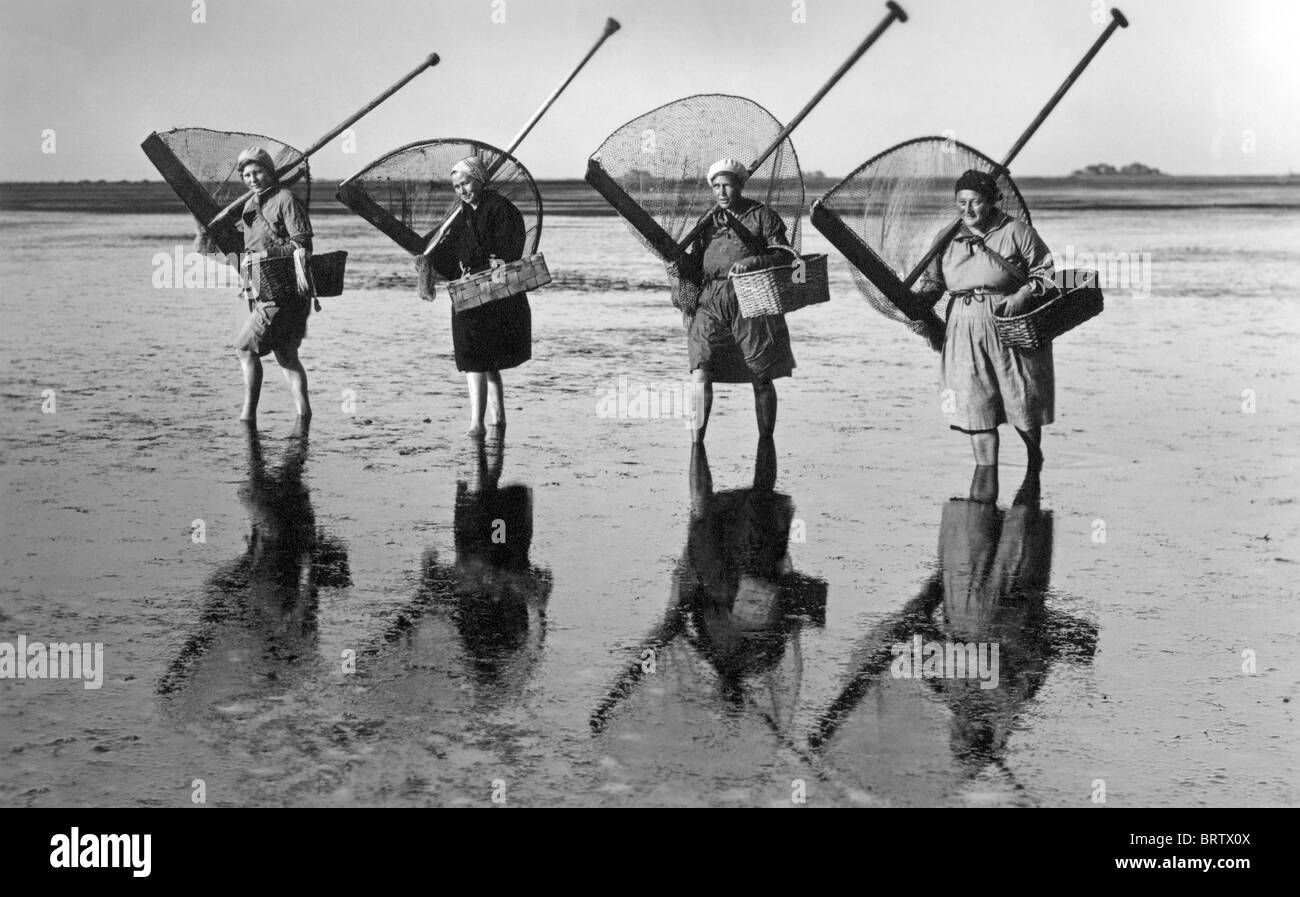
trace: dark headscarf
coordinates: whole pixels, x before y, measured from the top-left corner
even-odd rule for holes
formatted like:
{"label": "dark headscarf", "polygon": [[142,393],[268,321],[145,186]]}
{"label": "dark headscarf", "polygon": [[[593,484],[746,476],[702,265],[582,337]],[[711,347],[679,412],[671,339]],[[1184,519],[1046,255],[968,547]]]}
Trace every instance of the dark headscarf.
{"label": "dark headscarf", "polygon": [[978,193],[991,203],[995,203],[1003,198],[995,176],[985,171],[971,169],[964,172],[957,180],[954,189],[954,194],[964,190],[971,190]]}

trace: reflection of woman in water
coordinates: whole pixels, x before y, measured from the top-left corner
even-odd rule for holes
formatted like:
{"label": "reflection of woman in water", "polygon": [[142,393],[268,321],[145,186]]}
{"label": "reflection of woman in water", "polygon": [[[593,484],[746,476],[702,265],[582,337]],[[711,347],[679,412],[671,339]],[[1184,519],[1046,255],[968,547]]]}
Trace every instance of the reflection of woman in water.
{"label": "reflection of woman in water", "polygon": [[308,445],[308,422],[302,418],[290,438],[290,444],[278,469],[267,471],[256,427],[246,427],[248,478],[238,495],[251,521],[247,553],[219,568],[209,580],[198,630],[190,636],[158,684],[158,691],[164,697],[185,691],[208,703],[242,695],[252,687],[277,680],[287,671],[314,657],[317,650],[318,589],[350,586],[351,582],[345,546],[317,529],[309,493],[301,478]]}
{"label": "reflection of woman in water", "polygon": [[430,625],[436,643],[448,618],[453,623],[467,663],[482,696],[496,702],[521,693],[541,657],[545,630],[545,607],[552,587],[551,571],[531,565],[530,556],[533,527],[533,491],[522,483],[500,487],[505,448],[499,440],[475,443],[475,470],[468,480],[457,482],[454,527],[455,558],[451,565],[440,563],[435,549],[426,550],[419,593],[408,609],[390,626],[384,642],[416,642],[415,630]]}
{"label": "reflection of woman in water", "polygon": [[[794,507],[790,497],[774,491],[777,458],[771,437],[759,439],[753,487],[714,493],[704,444],[693,444],[690,472],[691,518],[686,548],[673,574],[671,602],[664,620],[644,645],[684,669],[690,668],[692,652],[707,658],[718,674],[720,694],[732,707],[742,707],[747,698],[753,699],[770,723],[788,730],[797,700],[802,669],[798,635],[805,619],[822,626],[825,617],[826,583],[794,572],[787,548]],[[591,719],[594,730],[603,730],[616,706],[626,697],[644,673],[640,658],[619,681]]]}
{"label": "reflection of woman in water", "polygon": [[[1038,503],[1038,474],[1030,470],[1012,506],[1004,512],[988,501],[954,499],[944,505],[941,522],[938,571],[920,594],[892,618],[872,631],[850,667],[857,671],[825,714],[810,741],[820,753],[845,753],[844,761],[857,766],[866,757],[879,753],[878,746],[850,742],[849,730],[882,739],[890,717],[914,720],[914,734],[920,732],[929,713],[920,707],[889,707],[900,696],[914,703],[918,692],[897,688],[891,672],[892,646],[910,641],[998,645],[997,686],[985,688],[978,677],[920,679],[949,709],[949,745],[953,764],[933,771],[963,781],[1003,762],[1007,741],[1024,706],[1036,695],[1054,661],[1065,658],[1089,662],[1096,649],[1096,625],[1050,608],[1046,601],[1052,553],[1052,517]],[[909,733],[892,733],[898,743],[884,745],[901,756],[885,756],[884,765],[895,759],[920,765],[935,758],[913,759],[901,747]],[[987,472],[978,467],[971,494],[988,495]],[[916,777],[913,770],[907,786],[916,794]],[[878,695],[874,702],[864,700],[873,689]]]}

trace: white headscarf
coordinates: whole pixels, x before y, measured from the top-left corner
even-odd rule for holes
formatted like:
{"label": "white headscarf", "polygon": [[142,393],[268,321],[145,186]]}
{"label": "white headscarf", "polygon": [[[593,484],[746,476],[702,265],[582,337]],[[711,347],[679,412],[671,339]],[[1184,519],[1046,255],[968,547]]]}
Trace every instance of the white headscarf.
{"label": "white headscarf", "polygon": [[736,159],[728,157],[718,160],[710,166],[707,178],[710,185],[717,174],[728,173],[734,175],[742,185],[746,182],[749,176],[748,169]]}
{"label": "white headscarf", "polygon": [[488,179],[487,167],[478,156],[470,156],[455,163],[452,169],[453,174],[458,173],[478,181],[481,184],[485,184]]}

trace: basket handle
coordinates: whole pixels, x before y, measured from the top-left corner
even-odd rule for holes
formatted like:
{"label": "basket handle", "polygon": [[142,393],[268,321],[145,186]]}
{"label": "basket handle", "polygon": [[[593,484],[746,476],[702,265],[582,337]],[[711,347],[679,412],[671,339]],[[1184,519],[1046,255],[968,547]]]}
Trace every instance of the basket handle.
{"label": "basket handle", "polygon": [[779,250],[789,253],[794,260],[799,258],[798,253],[790,246],[777,243],[771,244],[765,244],[751,231],[743,224],[737,216],[728,209],[721,210],[751,252],[756,256],[763,256],[770,252]]}
{"label": "basket handle", "polygon": [[1031,283],[1030,278],[1011,263],[1002,255],[987,245],[984,239],[977,236],[963,226],[963,235],[970,234],[970,241],[979,246],[997,264],[1005,271],[1022,287]]}

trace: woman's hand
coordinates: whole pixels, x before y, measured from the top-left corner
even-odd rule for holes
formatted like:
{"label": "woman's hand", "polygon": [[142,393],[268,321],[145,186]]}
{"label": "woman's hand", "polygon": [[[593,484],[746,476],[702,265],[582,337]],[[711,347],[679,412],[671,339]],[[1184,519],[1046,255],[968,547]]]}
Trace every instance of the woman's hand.
{"label": "woman's hand", "polygon": [[1015,292],[1007,296],[996,310],[1001,317],[1013,317],[1027,313],[1039,305],[1042,294],[1041,288],[1036,288],[1034,283],[1030,282]]}
{"label": "woman's hand", "polygon": [[765,267],[762,263],[761,257],[755,256],[751,256],[739,260],[732,265],[728,271],[731,276],[742,274],[761,269]]}
{"label": "woman's hand", "polygon": [[731,266],[729,274],[742,274],[789,264],[799,257],[792,250],[786,247],[775,247],[770,251],[746,257],[739,260]]}
{"label": "woman's hand", "polygon": [[204,224],[196,224],[196,237],[194,243],[194,251],[203,254],[214,254],[219,252],[219,248],[210,231]]}

